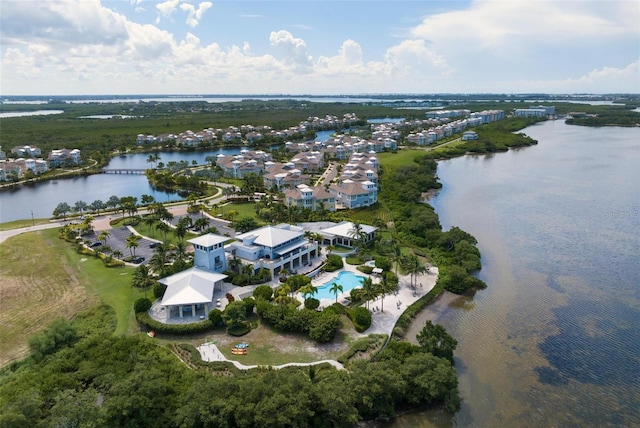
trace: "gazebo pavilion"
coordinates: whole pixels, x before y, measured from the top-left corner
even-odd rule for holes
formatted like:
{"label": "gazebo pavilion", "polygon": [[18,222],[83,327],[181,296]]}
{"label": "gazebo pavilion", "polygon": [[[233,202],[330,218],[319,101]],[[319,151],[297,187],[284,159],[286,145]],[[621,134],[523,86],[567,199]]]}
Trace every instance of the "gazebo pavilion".
{"label": "gazebo pavilion", "polygon": [[221,292],[223,280],[228,277],[226,275],[194,267],[159,280],[159,282],[167,286],[161,305],[166,308],[167,314],[167,319],[179,317],[179,318],[188,317],[206,317],[211,309],[216,307],[214,300],[214,294],[217,287]]}

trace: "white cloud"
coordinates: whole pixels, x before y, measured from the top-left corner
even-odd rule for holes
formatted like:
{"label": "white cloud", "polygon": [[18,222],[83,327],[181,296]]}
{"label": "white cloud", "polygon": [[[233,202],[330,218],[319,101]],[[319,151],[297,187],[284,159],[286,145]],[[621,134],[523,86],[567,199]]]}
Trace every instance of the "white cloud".
{"label": "white cloud", "polygon": [[197,26],[203,15],[205,11],[212,7],[213,3],[206,1],[199,4],[197,10],[192,4],[186,3],[182,3],[180,6],[181,10],[186,11],[188,14],[186,21],[187,25],[193,28]]}
{"label": "white cloud", "polygon": [[156,8],[162,16],[166,17],[170,17],[177,9],[180,2],[180,0],[168,0],[163,2],[156,5]]}
{"label": "white cloud", "polygon": [[307,49],[305,41],[299,38],[295,38],[291,33],[285,30],[271,32],[269,39],[271,44],[271,45],[277,47],[282,54],[286,62],[293,66],[296,71],[308,71],[308,67],[311,65],[312,57],[307,53]]}

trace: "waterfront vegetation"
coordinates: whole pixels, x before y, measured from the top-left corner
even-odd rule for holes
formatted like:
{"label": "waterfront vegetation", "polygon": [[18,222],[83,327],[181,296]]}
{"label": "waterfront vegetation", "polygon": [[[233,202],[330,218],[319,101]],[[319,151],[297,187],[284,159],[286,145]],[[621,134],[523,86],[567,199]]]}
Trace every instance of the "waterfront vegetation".
{"label": "waterfront vegetation", "polygon": [[[276,221],[351,220],[380,227],[375,241],[361,248],[349,261],[359,263],[371,258],[411,277],[412,283],[429,262],[439,267],[439,279],[434,289],[408,307],[395,326],[391,340],[384,348],[386,335],[358,339],[356,332],[365,332],[372,320],[365,301],[387,291],[364,287],[364,291],[352,293],[352,305],[346,310],[333,305],[321,312],[311,309],[314,298],[305,300],[305,309],[293,309],[291,294],[295,288],[313,295],[313,289],[290,278],[272,295],[238,301],[203,322],[165,331],[143,312],[135,316],[134,306],[148,305],[149,287],[134,286],[142,276],[141,268],[116,267],[107,269],[101,260],[83,253],[59,238],[56,229],[16,236],[0,245],[0,272],[10,291],[1,302],[3,349],[0,376],[0,426],[83,425],[90,422],[97,426],[151,426],[351,426],[364,419],[393,417],[399,410],[424,405],[444,404],[451,412],[459,408],[456,372],[451,360],[456,343],[444,330],[427,322],[414,346],[402,340],[412,318],[446,289],[459,294],[486,286],[472,274],[482,267],[475,237],[456,227],[444,232],[433,208],[425,202],[425,195],[441,187],[436,176],[436,160],[468,153],[488,153],[536,143],[517,131],[537,120],[513,118],[477,128],[478,140],[467,142],[456,141],[433,149],[413,148],[378,155],[381,165],[379,203],[356,211],[314,213],[276,208],[269,200],[205,207],[193,198],[193,206],[231,219],[238,231],[251,222],[252,227]],[[227,363],[204,363],[192,346],[213,337],[228,345],[233,340],[225,332],[225,323],[229,330],[241,331],[252,344],[252,355],[245,362],[262,366],[254,371],[238,371]],[[158,230],[162,209],[150,200],[148,213],[142,216],[126,201],[113,207],[123,214],[117,221],[135,221],[140,233],[168,242],[166,231]],[[224,126],[230,125],[230,117],[241,117],[243,123],[256,123],[255,114],[230,108],[221,119],[205,109],[186,114],[192,125],[178,121],[179,131],[200,126],[204,117],[225,120]],[[343,371],[323,365],[272,370],[265,366],[292,361],[311,362],[319,355],[337,359],[348,368]],[[310,116],[308,108],[300,112],[286,103],[275,103],[282,114],[274,126],[300,121],[298,115]],[[154,340],[139,333],[141,324],[165,334]],[[237,182],[238,192],[252,194],[256,189],[243,180]],[[343,258],[333,254],[324,269],[339,268]],[[310,348],[331,341],[331,349],[311,352]],[[129,127],[139,119],[113,119]],[[175,235],[173,245],[178,247],[186,236]],[[158,129],[135,129],[137,133],[159,133]],[[353,113],[353,105],[332,106]],[[384,281],[398,280],[391,271]],[[29,220],[14,225],[31,225]]]}

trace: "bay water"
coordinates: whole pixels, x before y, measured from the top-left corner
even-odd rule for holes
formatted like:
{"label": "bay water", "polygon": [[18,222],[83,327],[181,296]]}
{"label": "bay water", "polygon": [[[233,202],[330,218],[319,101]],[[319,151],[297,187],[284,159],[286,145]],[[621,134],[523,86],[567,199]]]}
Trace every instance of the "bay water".
{"label": "bay water", "polygon": [[461,411],[452,416],[443,411],[416,412],[399,418],[384,426],[403,427],[640,427],[640,128],[591,128],[567,125],[562,121],[546,121],[520,131],[539,141],[538,145],[490,155],[468,156],[440,162],[437,173],[444,187],[432,201],[445,230],[457,225],[477,237],[484,268],[477,274],[489,287],[464,298],[445,295],[425,313],[442,325],[459,341],[455,355],[463,401]]}

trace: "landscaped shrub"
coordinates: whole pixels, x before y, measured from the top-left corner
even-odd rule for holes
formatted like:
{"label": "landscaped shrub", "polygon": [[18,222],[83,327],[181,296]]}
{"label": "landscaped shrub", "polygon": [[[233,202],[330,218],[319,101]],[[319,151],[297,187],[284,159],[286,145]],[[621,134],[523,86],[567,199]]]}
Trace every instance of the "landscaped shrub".
{"label": "landscaped shrub", "polygon": [[253,290],[253,295],[255,299],[260,299],[268,301],[272,301],[271,300],[273,296],[273,289],[269,286],[265,285],[261,285],[257,287]]}
{"label": "landscaped shrub", "polygon": [[321,302],[317,299],[313,298],[307,298],[306,300],[305,298],[304,304],[305,308],[311,310],[315,310],[319,307],[320,303]]}
{"label": "landscaped shrub", "polygon": [[250,275],[242,274],[238,274],[234,276],[233,277],[231,281],[233,285],[240,286],[244,286],[248,285],[250,281],[249,276]]}
{"label": "landscaped shrub", "polygon": [[376,257],[375,261],[375,265],[376,267],[384,270],[385,271],[390,271],[392,268],[392,263],[388,258],[382,257]]}
{"label": "landscaped shrub", "polygon": [[214,326],[222,325],[224,323],[223,318],[223,313],[220,309],[214,308],[209,312],[208,317],[209,320],[212,324]]}
{"label": "landscaped shrub", "polygon": [[338,255],[336,255],[332,254],[327,257],[325,264],[322,269],[327,272],[332,272],[337,270],[343,268],[344,264],[342,259],[343,258]]}
{"label": "landscaped shrub", "polygon": [[256,303],[255,299],[252,297],[247,297],[242,299],[243,304],[244,302],[246,312],[246,316],[250,316],[253,313]]}
{"label": "landscaped shrub", "polygon": [[152,305],[152,301],[147,298],[140,298],[135,301],[134,305],[134,309],[135,313],[147,312],[151,307]]}
{"label": "landscaped shrub", "polygon": [[374,268],[372,266],[362,265],[361,266],[357,266],[356,269],[366,274],[370,274],[372,273]]}
{"label": "landscaped shrub", "polygon": [[227,332],[229,335],[236,336],[242,336],[248,333],[251,329],[248,323],[244,322],[246,323],[240,323],[233,326],[231,326],[227,327]]}
{"label": "landscaped shrub", "polygon": [[346,257],[345,261],[346,261],[347,264],[352,265],[360,265],[364,263],[364,259],[360,256],[356,256],[358,257]]}
{"label": "landscaped shrub", "polygon": [[345,315],[347,312],[347,310],[342,304],[338,303],[333,303],[333,304],[323,309],[323,312],[330,312],[334,313],[338,315]]}
{"label": "landscaped shrub", "polygon": [[310,338],[320,343],[330,342],[335,336],[341,325],[341,323],[339,315],[328,312],[326,313],[322,312],[317,316],[313,317],[311,323],[309,330],[309,338]]}
{"label": "landscaped shrub", "polygon": [[369,310],[361,306],[348,310],[348,316],[352,321],[355,329],[359,332],[364,332],[370,327],[372,319],[371,312],[370,314]]}
{"label": "landscaped shrub", "polygon": [[370,350],[383,345],[385,343],[387,336],[380,334],[372,334],[370,335],[359,339],[352,344],[346,352],[337,358],[337,361],[343,364],[345,364],[358,353],[364,353]]}

